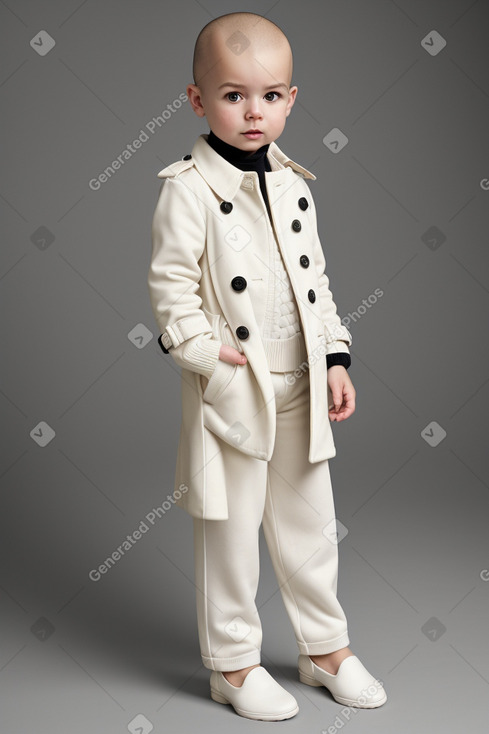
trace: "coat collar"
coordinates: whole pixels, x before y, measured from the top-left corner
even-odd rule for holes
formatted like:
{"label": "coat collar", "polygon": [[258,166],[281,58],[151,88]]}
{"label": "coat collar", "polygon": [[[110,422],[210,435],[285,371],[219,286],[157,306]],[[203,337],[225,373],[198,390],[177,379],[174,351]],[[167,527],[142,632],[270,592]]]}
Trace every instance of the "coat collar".
{"label": "coat collar", "polygon": [[[254,172],[243,171],[232,165],[212,148],[207,142],[208,134],[201,134],[196,141],[191,152],[191,161],[203,178],[219,197],[225,201],[232,200],[241,186],[243,178]],[[272,171],[266,172],[266,176],[273,176],[289,167],[296,171],[305,178],[316,180],[316,176],[311,172],[288,157],[273,141],[269,147],[267,155],[271,165]]]}

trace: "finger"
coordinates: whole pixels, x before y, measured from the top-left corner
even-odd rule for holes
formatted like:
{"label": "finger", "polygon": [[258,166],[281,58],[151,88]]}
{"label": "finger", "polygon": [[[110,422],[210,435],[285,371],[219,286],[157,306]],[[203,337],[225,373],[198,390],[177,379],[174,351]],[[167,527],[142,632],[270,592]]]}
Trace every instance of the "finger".
{"label": "finger", "polygon": [[246,364],[247,360],[244,354],[243,354],[233,347],[223,344],[221,347],[219,357],[224,361],[231,364]]}
{"label": "finger", "polygon": [[342,392],[334,391],[332,393],[332,397],[333,405],[332,409],[338,412],[341,408],[343,404],[343,396]]}
{"label": "finger", "polygon": [[345,395],[345,401],[344,401],[347,408],[352,410],[352,413],[355,408],[355,397],[352,393],[348,392]]}

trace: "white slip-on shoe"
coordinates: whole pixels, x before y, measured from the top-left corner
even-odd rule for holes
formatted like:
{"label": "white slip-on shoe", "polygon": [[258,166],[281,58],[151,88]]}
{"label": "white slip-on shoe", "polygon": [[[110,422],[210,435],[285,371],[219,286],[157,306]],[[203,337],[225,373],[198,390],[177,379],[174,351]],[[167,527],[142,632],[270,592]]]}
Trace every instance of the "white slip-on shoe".
{"label": "white slip-on shoe", "polygon": [[324,686],[329,690],[336,701],[346,705],[363,708],[374,708],[382,705],[387,701],[387,696],[381,682],[373,677],[368,671],[356,655],[348,656],[341,662],[336,675],[327,672],[315,664],[308,655],[299,654],[299,678],[302,683],[313,686]]}
{"label": "white slip-on shoe", "polygon": [[273,721],[291,718],[298,712],[299,708],[296,699],[273,678],[264,667],[259,666],[251,670],[244,679],[242,686],[238,687],[231,684],[226,678],[221,671],[211,671],[210,681],[211,697],[214,701],[225,704],[232,704],[237,714],[246,718],[268,721]]}

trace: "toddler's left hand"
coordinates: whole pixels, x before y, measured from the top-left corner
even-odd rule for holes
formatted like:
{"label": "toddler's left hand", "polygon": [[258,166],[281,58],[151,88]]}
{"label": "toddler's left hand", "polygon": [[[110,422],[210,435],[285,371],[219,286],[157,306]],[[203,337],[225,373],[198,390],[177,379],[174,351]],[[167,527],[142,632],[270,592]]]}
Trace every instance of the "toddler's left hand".
{"label": "toddler's left hand", "polygon": [[331,389],[334,406],[328,406],[329,417],[331,421],[341,421],[346,419],[352,415],[355,409],[355,400],[356,392],[345,367],[341,365],[333,365],[327,371],[327,376],[328,384]]}

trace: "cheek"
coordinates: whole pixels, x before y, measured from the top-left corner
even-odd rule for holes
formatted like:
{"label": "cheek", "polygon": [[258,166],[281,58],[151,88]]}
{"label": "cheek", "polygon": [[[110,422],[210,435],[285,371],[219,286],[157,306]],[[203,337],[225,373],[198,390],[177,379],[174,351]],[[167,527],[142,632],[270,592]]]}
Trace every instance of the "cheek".
{"label": "cheek", "polygon": [[237,115],[237,108],[230,107],[226,106],[220,110],[220,119],[223,125],[228,126],[232,125],[236,119]]}
{"label": "cheek", "polygon": [[273,118],[273,122],[276,128],[284,127],[285,123],[287,114],[284,106],[283,108],[274,110]]}

